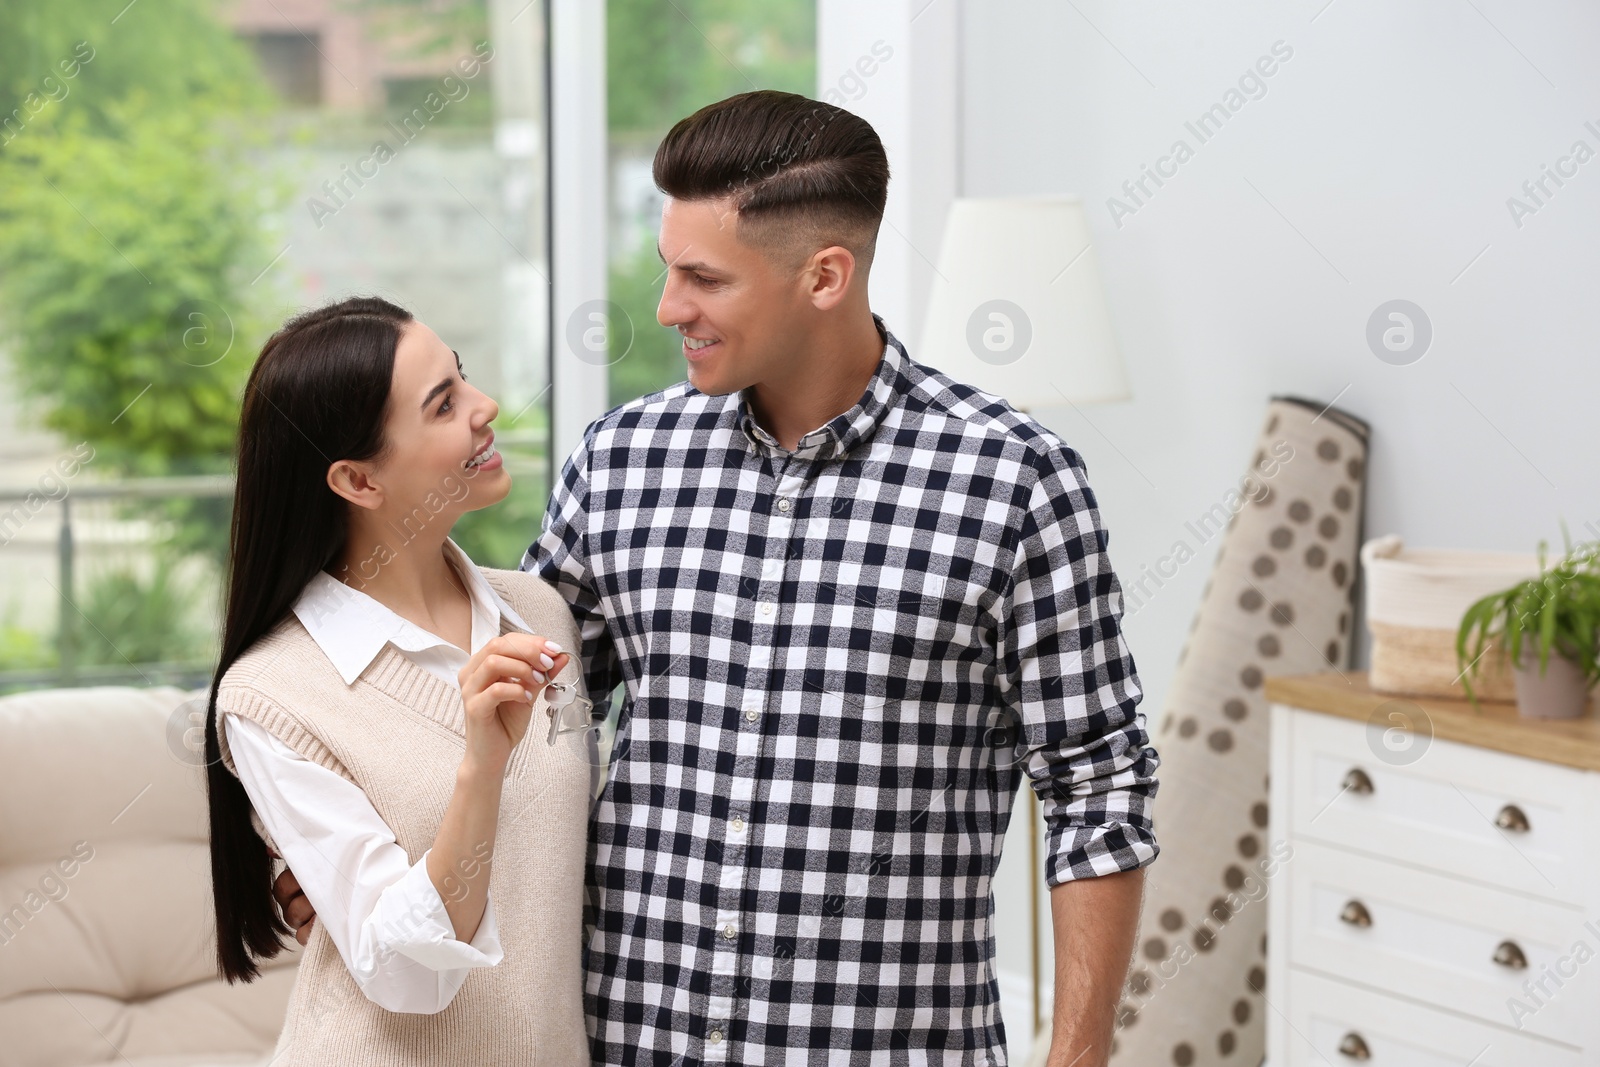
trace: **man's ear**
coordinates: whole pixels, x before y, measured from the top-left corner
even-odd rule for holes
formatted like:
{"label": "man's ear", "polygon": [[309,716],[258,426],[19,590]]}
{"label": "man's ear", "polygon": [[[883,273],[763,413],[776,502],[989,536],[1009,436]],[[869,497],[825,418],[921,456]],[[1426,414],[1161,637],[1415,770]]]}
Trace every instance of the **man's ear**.
{"label": "man's ear", "polygon": [[856,271],[856,258],[848,248],[835,245],[820,250],[812,255],[802,272],[802,281],[807,297],[818,310],[830,310],[842,302],[850,290]]}
{"label": "man's ear", "polygon": [[384,500],[384,489],[373,480],[370,468],[366,465],[347,460],[339,460],[329,467],[326,480],[329,487],[336,494],[359,507],[373,510],[381,506]]}

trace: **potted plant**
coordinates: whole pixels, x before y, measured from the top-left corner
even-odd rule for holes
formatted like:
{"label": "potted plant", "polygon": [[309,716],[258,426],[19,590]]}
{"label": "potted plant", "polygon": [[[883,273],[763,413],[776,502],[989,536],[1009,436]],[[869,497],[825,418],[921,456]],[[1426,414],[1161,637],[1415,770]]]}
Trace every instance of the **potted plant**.
{"label": "potted plant", "polygon": [[1464,688],[1475,707],[1479,706],[1470,681],[1488,645],[1496,640],[1503,644],[1512,663],[1519,713],[1529,718],[1573,718],[1584,714],[1591,689],[1600,681],[1600,559],[1600,541],[1571,547],[1563,558],[1547,568],[1545,560],[1546,543],[1539,542],[1539,575],[1476,601],[1464,613],[1457,636],[1456,649]]}

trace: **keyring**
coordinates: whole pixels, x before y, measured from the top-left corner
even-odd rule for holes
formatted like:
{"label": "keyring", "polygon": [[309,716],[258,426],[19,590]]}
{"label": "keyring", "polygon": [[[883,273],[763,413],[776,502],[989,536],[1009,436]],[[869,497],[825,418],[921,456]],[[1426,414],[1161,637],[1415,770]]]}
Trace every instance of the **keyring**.
{"label": "keyring", "polygon": [[568,733],[585,733],[600,726],[592,718],[593,702],[578,693],[576,687],[569,683],[554,682],[546,685],[547,714],[551,719],[547,742],[551,747],[556,743],[558,736]]}

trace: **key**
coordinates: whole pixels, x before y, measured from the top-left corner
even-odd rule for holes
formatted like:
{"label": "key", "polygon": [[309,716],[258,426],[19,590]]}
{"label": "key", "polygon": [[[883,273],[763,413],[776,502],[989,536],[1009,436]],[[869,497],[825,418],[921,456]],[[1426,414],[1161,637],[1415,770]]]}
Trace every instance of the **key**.
{"label": "key", "polygon": [[580,694],[571,683],[554,682],[546,686],[547,714],[551,719],[547,743],[553,747],[559,736],[569,733],[584,734],[601,726],[592,717],[593,702]]}

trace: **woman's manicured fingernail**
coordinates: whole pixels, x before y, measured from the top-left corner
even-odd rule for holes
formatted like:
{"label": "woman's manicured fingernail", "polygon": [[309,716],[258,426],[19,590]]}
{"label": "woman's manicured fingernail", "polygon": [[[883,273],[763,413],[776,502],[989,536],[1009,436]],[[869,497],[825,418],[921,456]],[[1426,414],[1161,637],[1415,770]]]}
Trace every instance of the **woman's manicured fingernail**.
{"label": "woman's manicured fingernail", "polygon": [[534,681],[538,684],[542,685],[546,683],[546,677],[544,673],[535,670],[532,674]]}
{"label": "woman's manicured fingernail", "polygon": [[531,704],[534,702],[534,694],[529,690],[524,690],[524,694],[527,701]]}
{"label": "woman's manicured fingernail", "polygon": [[545,646],[549,652],[557,654],[563,653],[566,650],[560,645],[555,642],[546,640]]}
{"label": "woman's manicured fingernail", "polygon": [[542,666],[548,670],[554,666],[554,659],[550,656],[546,654],[541,654],[540,659]]}

